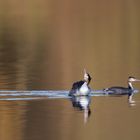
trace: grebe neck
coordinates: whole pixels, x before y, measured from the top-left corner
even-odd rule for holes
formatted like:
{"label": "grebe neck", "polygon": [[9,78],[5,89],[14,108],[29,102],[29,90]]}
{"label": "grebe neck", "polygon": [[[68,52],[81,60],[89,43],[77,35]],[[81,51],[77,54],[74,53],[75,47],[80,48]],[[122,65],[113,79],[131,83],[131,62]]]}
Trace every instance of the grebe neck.
{"label": "grebe neck", "polygon": [[128,88],[132,90],[134,89],[131,82],[129,80],[128,82]]}

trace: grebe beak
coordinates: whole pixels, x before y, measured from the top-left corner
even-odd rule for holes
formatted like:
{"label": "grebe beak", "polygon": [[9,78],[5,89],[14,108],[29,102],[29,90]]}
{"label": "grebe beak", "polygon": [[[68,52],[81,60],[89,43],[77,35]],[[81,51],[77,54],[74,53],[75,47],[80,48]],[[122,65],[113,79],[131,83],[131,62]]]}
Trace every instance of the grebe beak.
{"label": "grebe beak", "polygon": [[140,82],[140,80],[139,79],[135,79],[136,82]]}
{"label": "grebe beak", "polygon": [[88,73],[87,72],[85,68],[84,69],[84,74]]}
{"label": "grebe beak", "polygon": [[137,79],[133,77],[129,77],[128,83],[129,82],[140,82],[140,79]]}

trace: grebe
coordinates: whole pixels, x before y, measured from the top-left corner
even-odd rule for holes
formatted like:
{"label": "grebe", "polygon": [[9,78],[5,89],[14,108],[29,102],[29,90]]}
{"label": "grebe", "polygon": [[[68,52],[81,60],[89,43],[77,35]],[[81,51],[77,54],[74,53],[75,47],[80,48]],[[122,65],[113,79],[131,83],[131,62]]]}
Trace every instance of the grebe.
{"label": "grebe", "polygon": [[129,78],[128,76],[128,87],[112,87],[105,89],[104,88],[105,93],[109,94],[122,95],[128,94],[128,95],[134,92],[134,89],[132,85],[132,82],[139,81],[140,81],[140,80],[135,78],[135,77],[130,76]]}
{"label": "grebe", "polygon": [[87,73],[85,69],[84,70],[84,80],[79,81],[74,83],[72,86],[72,88],[69,93],[69,96],[84,96],[89,95],[90,91],[91,91],[89,85],[89,84],[91,80],[91,76]]}

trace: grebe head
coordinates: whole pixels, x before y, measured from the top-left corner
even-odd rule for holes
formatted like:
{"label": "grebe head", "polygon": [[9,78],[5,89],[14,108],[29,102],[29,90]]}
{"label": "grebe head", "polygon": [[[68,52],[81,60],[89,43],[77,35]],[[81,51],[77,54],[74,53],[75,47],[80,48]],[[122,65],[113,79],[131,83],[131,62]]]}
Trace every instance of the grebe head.
{"label": "grebe head", "polygon": [[131,82],[140,81],[140,80],[135,78],[136,77],[129,76],[128,81],[129,82]]}
{"label": "grebe head", "polygon": [[86,71],[84,68],[84,80],[89,83],[90,82],[92,78],[91,77]]}

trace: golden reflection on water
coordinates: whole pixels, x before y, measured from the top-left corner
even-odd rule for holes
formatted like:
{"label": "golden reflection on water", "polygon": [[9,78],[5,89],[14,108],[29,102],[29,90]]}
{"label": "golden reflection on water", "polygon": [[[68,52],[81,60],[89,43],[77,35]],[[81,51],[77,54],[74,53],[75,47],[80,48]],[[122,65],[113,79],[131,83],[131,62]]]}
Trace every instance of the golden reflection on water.
{"label": "golden reflection on water", "polygon": [[9,140],[22,140],[25,124],[25,117],[24,119],[26,112],[26,103],[24,101],[22,102],[17,101],[15,102],[0,101],[0,139]]}
{"label": "golden reflection on water", "polygon": [[[139,40],[140,32],[140,2],[135,0],[129,1],[114,0],[98,1],[95,0],[91,1],[66,1],[62,0],[58,2],[54,0],[26,1],[9,0],[0,2],[0,89],[23,90],[27,90],[34,89],[38,90],[43,89],[69,89],[73,81],[82,78],[83,68],[86,68],[93,77],[91,87],[95,89],[100,89],[114,85],[126,85],[127,77],[130,75],[140,78],[139,64],[140,56],[140,44]],[[86,125],[83,125],[83,114],[75,111],[71,105],[67,100],[56,101],[58,100],[51,101],[45,100],[43,102],[29,101],[25,101],[26,108],[22,108],[23,101],[15,102],[4,102],[0,101],[1,109],[0,113],[1,119],[1,123],[0,127],[1,133],[0,138],[6,140],[10,139],[15,139],[19,140],[24,139],[48,139],[97,139],[101,140],[122,139],[139,139],[139,127],[138,123],[139,119],[139,102],[132,108],[130,108],[125,98],[103,98],[95,97],[91,104],[92,113]],[[136,88],[140,89],[139,84],[134,84]],[[138,102],[140,98],[138,94],[136,98]]]}

